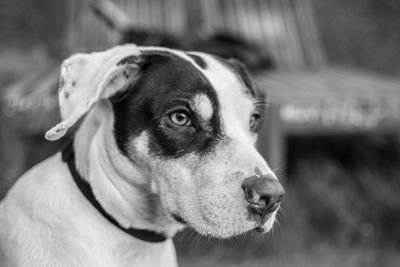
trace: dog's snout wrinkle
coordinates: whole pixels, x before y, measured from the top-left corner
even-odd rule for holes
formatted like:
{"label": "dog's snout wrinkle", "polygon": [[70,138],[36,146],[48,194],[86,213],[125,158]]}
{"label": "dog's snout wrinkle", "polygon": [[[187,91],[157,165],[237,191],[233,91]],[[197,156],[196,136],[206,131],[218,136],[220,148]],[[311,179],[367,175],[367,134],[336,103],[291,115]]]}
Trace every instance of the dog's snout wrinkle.
{"label": "dog's snout wrinkle", "polygon": [[246,201],[250,204],[251,211],[259,215],[264,216],[277,210],[281,202],[284,195],[284,190],[282,186],[279,181],[271,176],[265,175],[261,176],[255,175],[245,179],[242,185],[243,190]]}

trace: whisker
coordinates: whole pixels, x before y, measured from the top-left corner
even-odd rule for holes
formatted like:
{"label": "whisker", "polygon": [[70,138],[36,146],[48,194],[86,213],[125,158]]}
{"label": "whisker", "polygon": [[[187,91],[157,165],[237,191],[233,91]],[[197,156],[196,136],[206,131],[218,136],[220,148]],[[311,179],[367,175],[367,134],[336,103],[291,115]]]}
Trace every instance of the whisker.
{"label": "whisker", "polygon": [[286,217],[288,217],[287,213],[285,211],[281,206],[278,211],[277,215],[281,215],[281,214],[285,216]]}
{"label": "whisker", "polygon": [[278,172],[276,173],[280,172],[283,172],[285,167],[286,166],[281,165],[281,166],[276,167],[271,170],[274,172]]}

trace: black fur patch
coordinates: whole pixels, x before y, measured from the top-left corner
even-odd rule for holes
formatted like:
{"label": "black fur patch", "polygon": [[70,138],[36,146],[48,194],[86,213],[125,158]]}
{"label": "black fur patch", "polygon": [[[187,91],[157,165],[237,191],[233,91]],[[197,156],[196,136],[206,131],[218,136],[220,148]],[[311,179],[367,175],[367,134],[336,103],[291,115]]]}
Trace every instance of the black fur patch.
{"label": "black fur patch", "polygon": [[[202,154],[212,150],[221,135],[219,112],[219,104],[216,93],[207,79],[192,63],[176,55],[163,51],[142,51],[140,58],[128,59],[119,62],[123,64],[131,60],[140,63],[141,72],[139,77],[126,91],[126,96],[111,98],[115,115],[114,133],[119,149],[127,155],[127,143],[132,136],[137,136],[144,131],[148,132],[150,139],[150,152],[163,157],[176,157],[193,152]],[[192,98],[197,94],[205,94],[211,101],[213,108],[213,115],[209,121],[204,121],[195,113],[190,105]],[[181,109],[188,110],[191,116],[192,126],[177,126],[170,121],[169,116],[172,112]]]}

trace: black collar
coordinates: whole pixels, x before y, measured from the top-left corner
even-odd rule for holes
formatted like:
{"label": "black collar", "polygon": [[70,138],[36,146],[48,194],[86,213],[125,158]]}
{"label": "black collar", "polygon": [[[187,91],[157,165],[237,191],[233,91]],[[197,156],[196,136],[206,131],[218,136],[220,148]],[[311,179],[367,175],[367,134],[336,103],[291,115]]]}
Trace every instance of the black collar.
{"label": "black collar", "polygon": [[75,182],[82,193],[86,198],[108,221],[121,230],[130,235],[141,240],[154,243],[166,241],[167,237],[165,235],[157,233],[153,231],[149,230],[138,229],[132,228],[125,228],[118,223],[112,216],[105,211],[101,205],[96,199],[90,186],[88,182],[84,180],[78,172],[75,165],[75,158],[73,146],[73,142],[71,139],[67,144],[62,151],[62,157],[63,161],[67,163],[72,176]]}

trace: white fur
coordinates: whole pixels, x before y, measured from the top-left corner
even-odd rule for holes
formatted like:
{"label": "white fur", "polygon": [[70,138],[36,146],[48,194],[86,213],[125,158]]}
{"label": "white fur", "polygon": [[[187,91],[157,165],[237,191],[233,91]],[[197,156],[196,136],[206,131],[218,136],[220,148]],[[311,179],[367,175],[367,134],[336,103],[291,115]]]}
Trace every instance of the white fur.
{"label": "white fur", "polygon": [[203,120],[209,120],[213,114],[213,108],[210,100],[206,95],[202,94],[198,94],[194,96],[193,101],[193,105],[196,112],[200,115]]}

